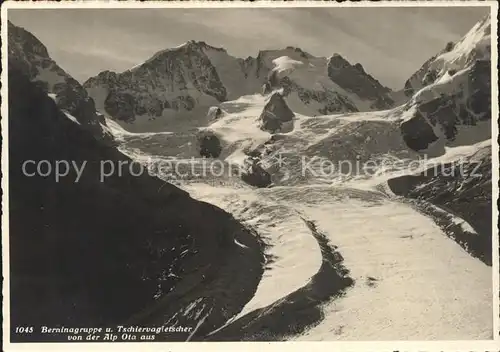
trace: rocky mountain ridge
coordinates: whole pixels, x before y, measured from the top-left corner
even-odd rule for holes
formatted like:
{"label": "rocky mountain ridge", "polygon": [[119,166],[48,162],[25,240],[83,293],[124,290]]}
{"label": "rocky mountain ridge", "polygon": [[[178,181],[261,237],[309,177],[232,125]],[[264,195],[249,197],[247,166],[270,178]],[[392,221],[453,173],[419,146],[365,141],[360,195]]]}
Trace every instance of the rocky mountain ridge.
{"label": "rocky mountain ridge", "polygon": [[90,130],[96,138],[105,140],[111,143],[112,137],[103,127],[106,123],[103,115],[97,112],[94,101],[88,94],[83,86],[60,67],[50,56],[46,47],[34,36],[23,28],[16,26],[9,21],[8,24],[8,53],[9,67],[17,69],[21,72],[51,97],[54,99],[58,107],[69,114],[69,118],[73,118],[85,128]]}
{"label": "rocky mountain ridge", "polygon": [[299,106],[303,105],[308,114],[320,114],[361,111],[391,107],[393,102],[388,95],[390,89],[383,86],[365,71],[360,64],[352,65],[338,54],[328,58],[317,58],[297,48],[290,47],[280,50],[270,50],[260,51],[257,56],[244,59],[233,57],[225,49],[213,47],[203,42],[190,41],[178,47],[161,51],[142,64],[121,73],[105,71],[87,80],[83,85],[98,104],[110,117],[122,122],[134,123],[144,116],[147,120],[165,118],[178,112],[194,111],[199,106],[206,112],[210,106],[245,95],[261,92],[265,94],[277,89],[283,89],[286,95],[293,95]]}

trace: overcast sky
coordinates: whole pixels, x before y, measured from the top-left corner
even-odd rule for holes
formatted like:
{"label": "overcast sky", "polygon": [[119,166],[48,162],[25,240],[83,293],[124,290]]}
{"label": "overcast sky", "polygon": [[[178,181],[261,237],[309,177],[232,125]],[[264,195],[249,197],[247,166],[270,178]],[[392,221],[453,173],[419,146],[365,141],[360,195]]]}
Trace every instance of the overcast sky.
{"label": "overcast sky", "polygon": [[52,58],[77,80],[83,81],[105,69],[121,72],[145,60],[159,50],[179,45],[189,40],[203,40],[212,45],[225,47],[231,55],[240,57],[255,56],[259,50],[283,48],[287,46],[296,46],[316,56],[329,56],[338,52],[352,63],[360,62],[366,70],[385,85],[395,89],[401,89],[406,79],[430,57],[443,48],[448,41],[455,41],[465,33],[490,10],[486,7],[422,8],[360,8],[200,9],[64,9],[8,10],[9,20],[31,32],[46,45]]}

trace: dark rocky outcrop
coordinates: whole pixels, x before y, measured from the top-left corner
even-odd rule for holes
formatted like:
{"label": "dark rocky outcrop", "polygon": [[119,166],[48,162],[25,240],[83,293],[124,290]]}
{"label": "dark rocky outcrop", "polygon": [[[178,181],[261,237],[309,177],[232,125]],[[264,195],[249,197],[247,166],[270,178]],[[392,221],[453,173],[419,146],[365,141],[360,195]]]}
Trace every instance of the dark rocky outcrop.
{"label": "dark rocky outcrop", "polygon": [[225,115],[225,112],[219,107],[210,107],[207,113],[207,120],[211,122],[215,121],[219,119]]}
{"label": "dark rocky outcrop", "polygon": [[281,131],[286,123],[293,124],[293,119],[295,115],[292,110],[288,106],[284,98],[280,93],[276,92],[269,98],[259,118],[260,122],[260,128],[271,133],[275,133]]}
{"label": "dark rocky outcrop", "polygon": [[390,89],[380,84],[380,82],[365,72],[364,68],[359,63],[352,65],[344,58],[340,54],[335,54],[329,58],[327,66],[328,76],[331,80],[343,88],[356,94],[363,99],[373,100],[378,102],[377,104],[386,108],[392,107],[394,102],[388,95],[391,91]]}
{"label": "dark rocky outcrop", "polygon": [[445,52],[449,52],[454,49],[455,43],[451,41],[447,43],[444,50]]}
{"label": "dark rocky outcrop", "polygon": [[271,174],[264,169],[260,164],[260,159],[254,157],[250,159],[250,164],[246,172],[243,173],[241,177],[243,181],[252,186],[260,188],[264,188],[270,186],[272,183]]}
{"label": "dark rocky outcrop", "polygon": [[[9,206],[11,325],[16,326],[34,326],[37,333],[26,335],[12,334],[12,341],[41,341],[68,340],[64,335],[39,334],[39,326],[95,327],[118,324],[148,309],[155,309],[158,300],[166,300],[169,309],[181,309],[175,294],[179,285],[193,289],[182,294],[187,298],[194,291],[206,296],[201,289],[217,280],[221,266],[236,268],[248,283],[237,293],[236,303],[227,304],[225,314],[235,314],[252,296],[261,274],[261,255],[255,237],[227,213],[211,205],[194,200],[184,191],[145,173],[138,173],[139,165],[129,168],[132,161],[115,148],[95,139],[91,132],[68,119],[48,95],[33,83],[21,71],[11,68],[9,72]],[[47,160],[53,167],[55,162],[64,160],[86,165],[77,183],[74,169],[57,181],[52,176],[29,176],[21,171],[25,160]],[[247,258],[244,266],[239,267],[237,259],[227,254],[235,252],[234,236],[240,236],[249,249],[239,254],[239,258]],[[108,173],[112,165],[117,169],[121,163],[126,166],[102,180],[102,165]],[[212,320],[218,324],[225,322],[220,309],[214,309]],[[141,326],[147,326],[151,321],[141,319]],[[28,173],[37,169],[28,165]]]}
{"label": "dark rocky outcrop", "polygon": [[438,76],[435,70],[429,70],[424,76],[422,79],[422,84],[425,86],[429,85],[435,82]]}
{"label": "dark rocky outcrop", "polygon": [[104,103],[104,105],[106,112],[118,120],[125,121],[134,121],[136,113],[145,113],[146,109],[136,105],[136,101],[132,95],[127,93],[122,93],[111,91],[108,95]]}
{"label": "dark rocky outcrop", "polygon": [[214,132],[209,130],[206,130],[199,133],[197,137],[199,149],[199,152],[202,157],[212,158],[216,158],[220,155],[222,148],[221,143],[219,139]]}
{"label": "dark rocky outcrop", "polygon": [[423,150],[428,148],[430,144],[438,140],[438,136],[436,136],[432,128],[421,114],[418,111],[415,117],[404,122],[400,125],[402,136],[407,146],[411,149],[415,151]]}

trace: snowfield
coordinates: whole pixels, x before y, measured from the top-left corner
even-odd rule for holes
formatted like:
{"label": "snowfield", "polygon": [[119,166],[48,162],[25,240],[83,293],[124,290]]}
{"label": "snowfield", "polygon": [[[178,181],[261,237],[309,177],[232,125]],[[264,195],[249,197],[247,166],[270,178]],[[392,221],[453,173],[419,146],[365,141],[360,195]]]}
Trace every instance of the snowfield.
{"label": "snowfield", "polygon": [[[492,339],[491,313],[492,309],[491,268],[471,256],[445,236],[440,229],[431,219],[420,214],[410,207],[395,201],[385,200],[376,205],[353,200],[325,205],[307,205],[304,210],[310,216],[317,220],[318,226],[331,236],[332,242],[339,246],[344,262],[356,284],[345,296],[330,303],[324,309],[325,319],[302,336],[298,336],[297,340],[422,340]],[[332,221],[332,214],[336,214],[337,221]]]}

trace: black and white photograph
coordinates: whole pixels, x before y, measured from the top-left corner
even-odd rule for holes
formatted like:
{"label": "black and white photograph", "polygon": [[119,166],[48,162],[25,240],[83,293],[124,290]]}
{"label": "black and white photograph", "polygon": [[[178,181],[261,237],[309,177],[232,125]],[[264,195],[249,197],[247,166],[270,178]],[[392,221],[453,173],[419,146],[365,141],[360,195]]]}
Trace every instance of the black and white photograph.
{"label": "black and white photograph", "polygon": [[[8,2],[2,5],[2,173],[3,323],[5,351],[36,349],[42,343],[54,343],[70,350],[80,344],[90,344],[87,350],[112,348],[112,343],[146,344],[174,352],[186,344],[164,345],[173,342],[247,342],[366,342],[377,352],[377,343],[392,341],[396,351],[399,342],[461,341],[484,351],[498,345],[498,139],[497,2],[398,2],[211,2]],[[334,348],[334,344],[314,346],[318,351]]]}

